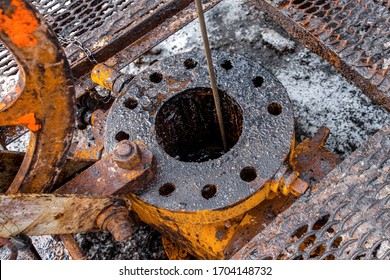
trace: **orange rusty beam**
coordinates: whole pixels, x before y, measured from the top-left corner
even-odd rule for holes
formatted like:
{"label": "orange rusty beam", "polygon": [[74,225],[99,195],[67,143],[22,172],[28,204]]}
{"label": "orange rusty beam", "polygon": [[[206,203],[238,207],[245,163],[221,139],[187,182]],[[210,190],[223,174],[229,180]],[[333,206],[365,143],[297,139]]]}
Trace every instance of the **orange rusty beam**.
{"label": "orange rusty beam", "polygon": [[0,1],[0,38],[12,53],[18,62],[20,67],[21,78],[16,88],[8,94],[6,98],[0,102],[0,126],[26,126],[31,132],[31,139],[25,157],[17,175],[9,188],[8,193],[26,192],[31,193],[36,193],[49,191],[53,185],[65,161],[67,152],[71,142],[74,127],[75,105],[74,89],[71,80],[70,69],[65,55],[54,33],[31,4],[23,0]]}

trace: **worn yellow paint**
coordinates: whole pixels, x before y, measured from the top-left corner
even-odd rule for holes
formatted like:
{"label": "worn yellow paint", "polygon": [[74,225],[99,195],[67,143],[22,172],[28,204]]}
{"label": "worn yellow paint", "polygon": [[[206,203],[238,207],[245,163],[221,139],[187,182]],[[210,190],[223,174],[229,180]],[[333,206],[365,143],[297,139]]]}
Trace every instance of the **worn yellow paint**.
{"label": "worn yellow paint", "polygon": [[225,259],[224,251],[234,235],[246,212],[265,200],[274,198],[277,194],[282,193],[284,194],[292,192],[288,187],[283,185],[283,179],[278,182],[271,181],[265,184],[257,193],[245,200],[222,209],[214,210],[205,210],[193,212],[181,212],[158,208],[142,200],[134,194],[131,195],[133,202],[133,209],[140,217],[143,220],[157,229],[164,235],[195,256],[204,259]]}
{"label": "worn yellow paint", "polygon": [[113,79],[115,75],[116,71],[113,69],[107,66],[102,63],[96,65],[93,69],[91,73],[91,78],[93,82],[109,90],[112,90],[113,84]]}

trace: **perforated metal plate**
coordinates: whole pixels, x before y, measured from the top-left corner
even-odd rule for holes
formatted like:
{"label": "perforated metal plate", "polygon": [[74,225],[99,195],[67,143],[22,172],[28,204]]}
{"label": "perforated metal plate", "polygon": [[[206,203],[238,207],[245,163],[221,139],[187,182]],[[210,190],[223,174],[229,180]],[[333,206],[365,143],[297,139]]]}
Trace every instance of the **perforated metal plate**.
{"label": "perforated metal plate", "polygon": [[281,214],[262,232],[253,239],[232,258],[237,259],[390,259],[390,126],[387,126],[370,140],[367,146],[356,151],[325,178],[310,193],[306,194],[287,210]]}
{"label": "perforated metal plate", "polygon": [[326,1],[322,0],[251,0],[268,14],[288,32],[302,42],[312,51],[328,60],[344,75],[359,86],[367,96],[390,111],[390,1],[364,0],[355,1],[345,0]]}
{"label": "perforated metal plate", "polygon": [[[193,212],[197,211],[222,209],[243,201],[256,194],[281,166],[289,153],[294,133],[294,127],[292,105],[284,88],[272,74],[259,64],[250,61],[241,56],[217,52],[213,53],[217,84],[222,96],[228,96],[221,99],[228,142],[230,150],[215,157],[215,151],[219,152],[217,143],[220,139],[216,116],[205,58],[201,52],[192,52],[168,58],[154,64],[135,77],[124,92],[114,103],[107,120],[105,148],[109,153],[117,143],[125,138],[143,141],[153,153],[158,163],[158,170],[155,180],[143,189],[140,198],[147,203],[171,211]],[[206,158],[202,156],[194,159],[194,150],[214,154]],[[207,145],[194,149],[193,147],[209,141]],[[229,98],[235,102],[227,102]],[[213,194],[208,196],[210,190]]]}
{"label": "perforated metal plate", "polygon": [[[80,78],[92,68],[93,64],[88,57],[95,59],[99,62],[103,62],[127,47],[138,42],[130,55],[124,57],[128,59],[134,59],[151,48],[195,18],[195,12],[192,0],[113,0],[109,1],[87,0],[69,0],[65,1],[53,0],[33,0],[32,2],[47,21],[59,38],[61,43],[72,66],[73,74],[76,78]],[[12,57],[0,42],[0,76],[7,76],[16,74],[17,70],[16,64]],[[208,0],[203,2],[207,10],[221,0]],[[116,59],[114,63],[124,63]],[[126,60],[126,65],[131,61]]]}

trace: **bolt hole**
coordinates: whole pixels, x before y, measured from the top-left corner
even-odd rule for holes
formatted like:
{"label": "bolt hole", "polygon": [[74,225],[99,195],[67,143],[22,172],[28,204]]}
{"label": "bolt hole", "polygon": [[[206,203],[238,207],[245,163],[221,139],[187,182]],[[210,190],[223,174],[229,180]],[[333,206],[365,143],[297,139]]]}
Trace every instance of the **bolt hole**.
{"label": "bolt hole", "polygon": [[164,185],[163,183],[163,187],[162,185],[159,190],[159,194],[162,196],[168,196],[175,191],[176,188],[174,184],[170,183],[165,183]]}
{"label": "bolt hole", "polygon": [[314,258],[322,256],[326,250],[326,249],[325,245],[322,244],[316,247],[312,250],[311,249],[310,258]]}
{"label": "bolt hole", "polygon": [[208,184],[202,188],[202,194],[203,198],[208,199],[209,199],[215,196],[217,191],[217,187],[216,186],[211,184]]}
{"label": "bolt hole", "polygon": [[331,215],[327,214],[316,221],[312,228],[314,230],[320,230],[328,221],[330,217],[330,216]]}
{"label": "bolt hole", "polygon": [[153,73],[149,76],[149,80],[154,83],[160,83],[162,81],[163,77],[164,76],[160,73],[157,72]]}
{"label": "bolt hole", "polygon": [[264,82],[264,78],[260,76],[256,76],[253,80],[252,78],[253,85],[257,88],[262,86]]}
{"label": "bolt hole", "polygon": [[244,168],[243,168],[240,173],[240,176],[242,180],[247,182],[251,182],[256,179],[257,175],[256,169],[252,167],[248,166]]}
{"label": "bolt hole", "polygon": [[338,248],[340,245],[342,241],[342,237],[340,236],[336,238],[333,242],[331,246],[333,248]]}
{"label": "bolt hole", "polygon": [[335,260],[336,259],[334,255],[331,254],[327,256],[323,259],[326,260]]}
{"label": "bolt hole", "polygon": [[225,60],[221,65],[221,67],[228,71],[229,70],[233,68],[233,66],[230,60]]}
{"label": "bolt hole", "polygon": [[115,137],[115,139],[119,142],[125,140],[129,140],[130,136],[129,134],[123,131],[121,131],[117,133]]}
{"label": "bolt hole", "polygon": [[300,245],[299,249],[297,249],[301,252],[304,251],[305,248],[308,248],[312,246],[315,242],[316,238],[315,234],[313,234],[309,236],[305,238],[305,239]]}
{"label": "bolt hole", "polygon": [[267,108],[269,113],[272,115],[277,116],[281,114],[282,110],[282,105],[277,102],[273,102],[269,104]]}
{"label": "bolt hole", "polygon": [[133,110],[134,109],[138,106],[138,101],[136,99],[132,98],[128,98],[124,103],[124,106],[129,109]]}
{"label": "bolt hole", "polygon": [[188,58],[190,59],[186,59],[184,62],[184,65],[186,69],[192,69],[196,67],[198,63],[191,58]]}
{"label": "bolt hole", "polygon": [[308,229],[308,225],[306,225],[299,227],[291,236],[291,238],[295,239],[295,238],[299,239],[300,238],[306,233]]}

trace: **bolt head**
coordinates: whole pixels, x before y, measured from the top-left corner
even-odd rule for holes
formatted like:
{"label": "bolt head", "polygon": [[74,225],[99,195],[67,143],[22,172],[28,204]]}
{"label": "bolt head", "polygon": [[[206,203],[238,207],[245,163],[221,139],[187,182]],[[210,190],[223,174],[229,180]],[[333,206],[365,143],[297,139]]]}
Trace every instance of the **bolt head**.
{"label": "bolt head", "polygon": [[114,158],[113,158],[117,165],[121,168],[130,170],[134,169],[138,167],[142,164],[142,154],[140,149],[137,145],[137,144],[128,140],[125,140],[118,143],[114,151]]}
{"label": "bolt head", "polygon": [[120,144],[119,142],[115,148],[115,154],[120,157],[125,157],[130,156],[133,151],[133,148],[131,144],[127,141],[121,141]]}

